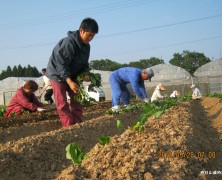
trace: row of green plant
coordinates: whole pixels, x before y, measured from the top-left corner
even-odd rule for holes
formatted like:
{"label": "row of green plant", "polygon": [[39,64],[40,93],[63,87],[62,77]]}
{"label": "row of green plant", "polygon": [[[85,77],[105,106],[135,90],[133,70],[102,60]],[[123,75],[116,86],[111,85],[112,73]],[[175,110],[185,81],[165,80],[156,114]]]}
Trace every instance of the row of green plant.
{"label": "row of green plant", "polygon": [[220,101],[222,101],[222,94],[216,93],[209,93],[205,95],[207,96],[205,97],[213,97],[220,98]]}
{"label": "row of green plant", "polygon": [[[0,117],[4,116],[4,115],[6,111],[6,106],[4,105],[0,107]],[[21,112],[23,114],[29,114],[30,112],[26,110],[22,109]],[[10,114],[10,117],[14,117],[18,115],[14,112]]]}
{"label": "row of green plant", "polygon": [[106,114],[111,114],[109,115],[114,114],[114,115],[117,114],[131,111],[138,109],[141,109],[143,107],[143,103],[139,103],[137,104],[133,103],[126,106],[124,106],[118,111],[112,111],[112,109],[107,110],[105,113]]}

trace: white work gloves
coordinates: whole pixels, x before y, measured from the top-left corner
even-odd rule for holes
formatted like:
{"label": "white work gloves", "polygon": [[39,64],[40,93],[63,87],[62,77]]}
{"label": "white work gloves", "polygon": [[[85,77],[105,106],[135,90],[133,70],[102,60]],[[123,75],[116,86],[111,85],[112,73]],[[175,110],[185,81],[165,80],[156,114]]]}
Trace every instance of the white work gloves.
{"label": "white work gloves", "polygon": [[117,105],[113,107],[112,106],[112,111],[118,113],[120,109],[120,107],[121,106]]}
{"label": "white work gloves", "polygon": [[39,107],[38,106],[37,111],[41,112],[47,110]]}
{"label": "white work gloves", "polygon": [[143,100],[145,103],[149,103],[149,99],[148,98],[144,98]]}

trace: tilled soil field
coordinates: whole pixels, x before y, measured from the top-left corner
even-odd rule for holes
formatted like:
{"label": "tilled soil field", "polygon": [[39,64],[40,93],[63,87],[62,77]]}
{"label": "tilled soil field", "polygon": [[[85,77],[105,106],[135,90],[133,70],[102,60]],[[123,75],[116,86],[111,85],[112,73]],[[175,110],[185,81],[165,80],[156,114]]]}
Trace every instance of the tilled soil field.
{"label": "tilled soil field", "polygon": [[[0,118],[0,180],[23,179],[34,179],[38,180],[43,179],[57,179],[61,180],[65,179],[69,180],[80,179],[116,179],[121,180],[130,179],[134,180],[167,179],[222,179],[222,103],[216,98],[205,98],[201,101],[192,101],[180,104],[179,106],[170,108],[169,111],[162,115],[158,118],[150,117],[146,123],[144,131],[139,132],[132,129],[133,124],[139,117],[143,110],[136,110],[115,115],[108,115],[104,112],[111,107],[111,102],[104,102],[85,108],[84,113],[83,123],[73,125],[67,128],[61,128],[61,124],[54,106],[47,106],[47,111],[42,113],[38,112],[18,117],[8,118]],[[65,147],[72,142],[76,142],[87,155],[82,162],[81,166],[77,165],[74,166],[70,160],[66,159],[66,154]],[[98,143],[101,136],[111,136],[111,142],[103,146]],[[120,130],[116,126],[116,119],[121,120],[124,128]]]}

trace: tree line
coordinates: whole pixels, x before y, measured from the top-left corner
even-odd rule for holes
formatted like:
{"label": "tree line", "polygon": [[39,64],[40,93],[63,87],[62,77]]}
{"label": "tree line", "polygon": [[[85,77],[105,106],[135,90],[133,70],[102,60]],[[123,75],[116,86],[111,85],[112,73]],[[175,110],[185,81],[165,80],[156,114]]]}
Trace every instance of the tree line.
{"label": "tree line", "polygon": [[[211,60],[202,53],[196,52],[191,52],[187,50],[185,50],[181,53],[175,53],[172,59],[168,62],[172,65],[174,65],[182,68],[186,70],[191,74],[193,74],[197,69],[199,67],[207,63],[211,62]],[[160,64],[165,64],[164,60],[154,57],[149,58],[151,59],[142,59],[138,61],[133,61],[127,64],[121,64],[114,61],[108,60],[110,59],[93,60],[90,62],[90,66],[92,69],[108,71],[113,71],[122,67],[134,67],[138,68],[143,69]]]}
{"label": "tree line", "polygon": [[[165,64],[164,60],[154,57],[152,57],[148,59],[141,59],[138,61],[134,61],[127,63],[129,64],[125,63],[124,64],[118,63],[109,59],[93,60],[89,63],[91,69],[107,71],[113,71],[122,67],[134,67],[138,68],[143,69],[160,64]],[[195,72],[197,68],[207,63],[211,62],[211,60],[202,53],[196,52],[191,52],[187,50],[186,50],[181,53],[175,53],[172,58],[169,62],[170,64],[183,68],[189,72],[191,75]],[[16,66],[15,66],[11,69],[12,68],[8,65],[7,69],[2,71],[0,75],[0,80],[2,80],[8,77],[39,77],[42,75],[41,74],[36,67],[31,67],[29,64],[27,67],[23,67],[20,65]]]}
{"label": "tree line", "polygon": [[10,66],[7,66],[6,70],[2,70],[1,74],[0,75],[0,80],[2,80],[8,77],[40,77],[41,75],[41,74],[35,66],[33,67],[32,67],[29,65],[26,66],[28,67],[23,67],[19,64],[18,66],[14,66],[12,69]]}

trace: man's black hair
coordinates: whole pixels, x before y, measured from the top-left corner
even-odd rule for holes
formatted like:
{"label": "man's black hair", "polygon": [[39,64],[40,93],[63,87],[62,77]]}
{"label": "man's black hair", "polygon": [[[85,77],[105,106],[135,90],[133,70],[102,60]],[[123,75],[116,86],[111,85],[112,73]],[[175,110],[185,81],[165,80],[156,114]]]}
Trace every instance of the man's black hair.
{"label": "man's black hair", "polygon": [[87,18],[83,19],[80,25],[79,30],[81,27],[84,31],[88,32],[92,32],[96,34],[98,33],[99,29],[97,22],[93,19],[91,18]]}

